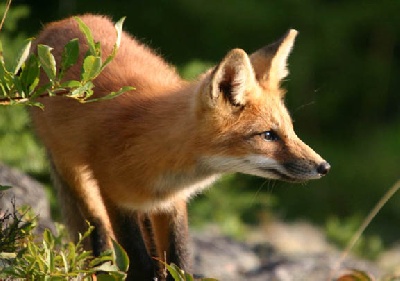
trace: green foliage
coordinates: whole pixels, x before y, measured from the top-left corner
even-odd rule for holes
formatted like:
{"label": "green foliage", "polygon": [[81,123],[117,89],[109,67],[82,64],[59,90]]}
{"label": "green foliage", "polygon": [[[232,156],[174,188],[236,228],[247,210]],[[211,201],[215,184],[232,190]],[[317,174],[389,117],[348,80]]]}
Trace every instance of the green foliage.
{"label": "green foliage", "polygon": [[160,261],[165,267],[169,273],[173,278],[176,281],[217,281],[217,279],[211,278],[206,278],[196,279],[190,274],[185,272],[176,265],[172,263],[171,264],[167,264],[161,261]]}
{"label": "green foliage", "polygon": [[[14,203],[12,212],[5,211],[0,218],[0,278],[19,278],[27,280],[97,280],[101,281],[112,280],[116,281],[121,280],[125,280],[129,265],[129,259],[127,253],[117,242],[113,240],[113,250],[105,251],[99,257],[94,257],[91,251],[84,250],[83,246],[85,239],[88,239],[94,227],[88,224],[88,229],[84,234],[80,234],[77,243],[66,242],[66,232],[64,227],[60,224],[56,224],[57,234],[53,234],[49,229],[44,230],[42,241],[32,234],[37,222],[36,218],[29,215],[29,208],[21,211],[15,209]],[[161,261],[175,281],[195,281],[194,277],[190,274],[186,273],[174,264],[168,265]],[[216,281],[216,279],[210,278],[195,279],[201,281]],[[0,192],[12,188],[7,186],[0,186]]]}
{"label": "green foliage", "polygon": [[[94,227],[89,226],[87,231],[82,235],[80,235],[77,243],[65,242],[65,231],[63,227],[58,224],[58,235],[54,235],[47,228],[43,234],[43,241],[37,242],[32,232],[32,227],[28,229],[19,227],[25,238],[24,243],[15,244],[16,255],[4,255],[11,252],[1,250],[0,257],[7,258],[7,265],[1,270],[0,277],[24,278],[28,280],[62,280],[74,278],[78,278],[81,280],[93,280],[95,274],[97,274],[97,280],[124,280],[126,277],[126,271],[129,265],[127,254],[118,243],[114,242],[114,251],[105,251],[98,257],[93,257],[91,252],[83,249],[83,241],[88,238]],[[14,242],[21,240],[17,239]]]}
{"label": "green foliage", "polygon": [[[15,207],[15,203],[16,202],[12,201],[13,210],[2,210],[0,207],[0,259],[3,257],[9,257],[15,255],[15,251],[20,248],[24,245],[25,241],[30,234],[33,229],[36,225],[35,221],[30,214],[30,210],[26,208],[22,210],[17,210]],[[10,188],[12,188],[8,186],[0,186],[0,195],[1,197],[1,192]]]}
{"label": "green foliage", "polygon": [[114,258],[116,266],[121,270],[125,272],[128,271],[129,267],[129,259],[127,254],[125,250],[114,240],[112,240],[114,252]]}
{"label": "green foliage", "polygon": [[[117,39],[112,52],[102,63],[101,52],[101,47],[99,43],[95,43],[92,35],[88,27],[78,18],[76,18],[80,29],[85,36],[89,44],[89,50],[84,58],[80,81],[64,81],[63,78],[67,70],[77,62],[79,53],[79,46],[77,40],[73,39],[65,45],[62,55],[60,70],[57,74],[57,67],[55,58],[51,52],[52,48],[45,45],[37,45],[37,56],[34,54],[30,54],[31,40],[28,40],[21,49],[14,63],[9,69],[7,67],[2,54],[0,58],[0,104],[21,104],[41,106],[36,100],[39,96],[49,96],[62,95],[73,98],[81,102],[90,102],[109,99],[133,89],[133,87],[127,86],[122,88],[116,92],[112,92],[107,96],[99,98],[92,98],[94,85],[92,82],[113,59],[119,47],[122,30],[123,18],[115,24]],[[50,82],[38,88],[41,67],[49,79]]]}
{"label": "green foliage", "polygon": [[61,78],[64,76],[66,70],[73,66],[77,62],[79,55],[79,40],[76,38],[68,42],[63,49],[61,63],[62,65],[60,74]]}
{"label": "green foliage", "polygon": [[3,191],[7,190],[11,188],[11,186],[8,186],[0,185],[0,192]]}
{"label": "green foliage", "polygon": [[20,106],[0,106],[0,148],[0,161],[4,162],[11,166],[18,167],[30,173],[43,174],[47,166],[43,147],[39,145],[36,139],[30,130],[29,121],[29,117],[24,107]]}

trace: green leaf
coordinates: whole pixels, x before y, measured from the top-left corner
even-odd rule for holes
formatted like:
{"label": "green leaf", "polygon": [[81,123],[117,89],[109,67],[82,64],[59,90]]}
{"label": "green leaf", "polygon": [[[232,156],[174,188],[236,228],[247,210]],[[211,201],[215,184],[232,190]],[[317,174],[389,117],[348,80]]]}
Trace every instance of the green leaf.
{"label": "green leaf", "polygon": [[170,265],[166,264],[165,265],[170,274],[174,279],[176,281],[185,281],[185,278],[184,273],[179,267],[172,263]]}
{"label": "green leaf", "polygon": [[104,68],[114,59],[116,52],[117,49],[114,47],[113,51],[105,60],[101,67],[101,71],[103,71]]}
{"label": "green leaf", "polygon": [[101,59],[102,58],[90,55],[84,59],[82,74],[82,80],[86,82],[91,80],[95,78],[100,72],[101,68]]}
{"label": "green leaf", "polygon": [[53,251],[51,250],[53,249],[48,249],[47,254],[47,264],[48,270],[49,272],[53,272],[55,269],[55,261],[54,263],[55,257],[53,256],[55,256]]}
{"label": "green leaf", "polygon": [[21,97],[25,98],[26,97],[26,93],[24,88],[22,84],[19,76],[15,75],[13,78],[14,90],[17,92],[12,94],[14,94],[13,97],[16,94]]}
{"label": "green leaf", "polygon": [[62,85],[59,85],[63,88],[77,88],[81,86],[82,86],[81,82],[76,80],[68,80],[70,81],[66,81],[60,84]]}
{"label": "green leaf", "polygon": [[0,185],[0,191],[4,191],[9,189],[13,187],[12,186]]}
{"label": "green leaf", "polygon": [[50,91],[52,85],[50,84],[52,83],[46,83],[45,85],[41,86],[34,91],[31,96],[31,99],[35,99],[36,98],[42,94],[48,92],[49,94],[53,93]]}
{"label": "green leaf", "polygon": [[[79,238],[77,243],[76,244],[76,249],[77,249],[81,248],[84,240],[85,239],[90,236],[90,235],[94,229],[94,226],[91,226],[89,221],[86,220],[87,228],[83,235],[80,233],[78,233]],[[88,85],[86,85],[81,86],[84,87]],[[90,82],[86,83],[89,84]],[[93,85],[92,86],[93,88]]]}
{"label": "green leaf", "polygon": [[39,62],[36,56],[32,55],[30,55],[22,69],[21,76],[20,74],[20,79],[22,86],[27,93],[28,94],[32,93],[37,86],[39,82],[39,77],[40,73]]}
{"label": "green leaf", "polygon": [[0,259],[11,259],[16,258],[17,254],[16,253],[0,252]]}
{"label": "green leaf", "polygon": [[79,28],[84,35],[87,41],[89,48],[89,50],[90,54],[94,56],[99,54],[96,51],[96,46],[94,41],[93,36],[90,30],[86,24],[78,17],[74,17],[78,24]]}
{"label": "green leaf", "polygon": [[95,47],[96,55],[97,57],[101,57],[102,53],[101,46],[100,42],[95,42]]}
{"label": "green leaf", "polygon": [[194,281],[194,277],[188,273],[184,273],[184,275],[185,281]]}
{"label": "green leaf", "polygon": [[82,86],[77,88],[74,90],[68,95],[67,96],[78,100],[82,102],[86,101],[85,100],[93,95],[93,91],[92,88],[94,87],[93,83],[89,81],[90,82],[88,82]]}
{"label": "green leaf", "polygon": [[118,271],[118,270],[117,266],[113,264],[110,262],[106,262],[102,264],[93,268],[94,270],[98,271],[109,272]]}
{"label": "green leaf", "polygon": [[114,262],[113,253],[113,251],[111,250],[107,250],[103,252],[102,251],[101,255],[92,259],[91,260],[89,263],[89,267],[95,267],[105,262]]}
{"label": "green leaf", "polygon": [[54,247],[54,238],[52,234],[49,229],[46,228],[43,234],[43,237],[44,241],[50,250],[51,249]]}
{"label": "green leaf", "polygon": [[112,238],[113,247],[115,258],[115,262],[119,270],[126,272],[129,268],[129,260],[128,256],[126,252],[119,243],[118,243],[113,239]]}
{"label": "green leaf", "polygon": [[3,79],[6,77],[4,77],[6,73],[9,73],[6,68],[5,63],[3,57],[1,57],[0,60],[0,74],[1,74],[0,78],[3,82]]}
{"label": "green leaf", "polygon": [[76,258],[76,259],[78,262],[82,260],[83,261],[89,258],[89,257],[91,258],[92,257],[92,253],[89,251],[83,251],[83,252],[79,254]]}
{"label": "green leaf", "polygon": [[119,271],[115,271],[113,272],[109,272],[110,276],[111,276],[115,279],[114,280],[118,281],[122,281],[126,280],[127,274],[124,272]]}
{"label": "green leaf", "polygon": [[63,73],[72,66],[77,63],[77,62],[79,55],[79,40],[76,38],[70,41],[65,45],[62,54],[61,67],[61,72]]}
{"label": "green leaf", "polygon": [[62,251],[61,250],[60,255],[62,259],[63,265],[63,269],[64,273],[68,273],[69,271],[68,261],[66,257],[64,252]]}
{"label": "green leaf", "polygon": [[13,68],[13,73],[16,74],[17,74],[22,66],[25,62],[29,55],[30,50],[31,46],[31,40],[28,40],[20,50],[19,52]]}
{"label": "green leaf", "polygon": [[117,279],[113,278],[115,277],[109,274],[99,274],[96,276],[98,281],[114,281]]}
{"label": "green leaf", "polygon": [[2,57],[0,59],[0,84],[3,97],[4,96],[9,96],[10,92],[9,92],[13,85],[12,84],[12,74],[6,69],[4,61]]}
{"label": "green leaf", "polygon": [[102,66],[102,70],[113,60],[120,45],[122,36],[122,26],[125,19],[125,17],[122,17],[115,25],[116,32],[117,34],[117,38],[112,51],[110,55],[105,59],[105,61]]}
{"label": "green leaf", "polygon": [[67,252],[68,254],[67,259],[69,263],[69,267],[72,268],[74,268],[76,264],[76,260],[75,257],[76,253],[76,249],[75,245],[71,242],[69,242],[67,247],[68,251]]}
{"label": "green leaf", "polygon": [[[81,100],[83,100],[89,97],[93,94],[92,88],[94,87],[93,83],[90,81],[88,82],[82,86],[77,88],[71,92],[72,93],[67,96]],[[84,239],[83,237],[82,240]]]}
{"label": "green leaf", "polygon": [[127,17],[122,17],[121,19],[116,22],[115,27],[115,28],[117,32],[117,39],[115,45],[118,49],[119,48],[121,40],[122,34],[122,27],[124,22],[126,18]]}
{"label": "green leaf", "polygon": [[46,45],[38,45],[37,49],[38,53],[39,60],[43,69],[47,75],[50,80],[50,81],[54,81],[56,77],[56,62],[54,57],[51,53],[52,48]]}
{"label": "green leaf", "polygon": [[98,98],[86,100],[85,103],[96,102],[100,101],[109,100],[114,98],[128,91],[135,90],[135,88],[131,86],[125,86],[120,89],[120,90],[116,92],[112,92],[109,94],[105,96]]}

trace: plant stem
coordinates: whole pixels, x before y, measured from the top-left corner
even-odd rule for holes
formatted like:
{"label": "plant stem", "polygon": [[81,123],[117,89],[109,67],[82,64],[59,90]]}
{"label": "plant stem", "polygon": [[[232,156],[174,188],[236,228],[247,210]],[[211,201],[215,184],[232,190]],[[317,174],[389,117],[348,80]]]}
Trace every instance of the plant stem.
{"label": "plant stem", "polygon": [[345,249],[333,268],[330,277],[330,281],[339,268],[341,264],[346,258],[367,227],[383,207],[390,199],[400,188],[400,178],[384,195],[370,212],[356,232],[354,234],[352,238],[347,245]]}
{"label": "plant stem", "polygon": [[[10,105],[12,101],[23,102],[29,101],[29,98],[21,97],[18,96],[14,97],[0,98],[0,105]],[[62,90],[60,91],[56,91],[52,93],[52,96],[62,96],[67,94],[71,92],[68,90]],[[44,93],[40,95],[36,98],[46,97],[48,97],[51,95],[48,93]]]}
{"label": "plant stem", "polygon": [[0,31],[1,31],[6,17],[11,4],[12,0],[8,0],[6,6],[2,19],[0,23]]}

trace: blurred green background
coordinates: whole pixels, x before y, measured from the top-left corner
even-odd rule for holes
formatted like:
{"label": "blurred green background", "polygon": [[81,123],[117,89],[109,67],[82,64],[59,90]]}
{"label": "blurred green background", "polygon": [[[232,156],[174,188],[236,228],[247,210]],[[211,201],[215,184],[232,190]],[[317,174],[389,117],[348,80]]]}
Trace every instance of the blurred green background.
{"label": "blurred green background", "polygon": [[[89,12],[110,15],[115,21],[127,15],[124,28],[139,39],[154,48],[169,62],[177,66],[183,76],[190,78],[221,59],[229,49],[240,47],[250,53],[280,37],[289,28],[295,28],[300,32],[293,52],[289,60],[290,77],[283,85],[288,89],[286,101],[295,123],[295,129],[300,137],[330,162],[332,169],[329,175],[321,180],[301,185],[273,182],[258,178],[240,175],[227,176],[191,204],[191,221],[195,226],[209,220],[221,224],[226,232],[241,236],[248,226],[267,222],[273,215],[287,221],[303,219],[322,226],[331,240],[343,245],[372,207],[400,176],[400,1],[388,0],[375,1],[351,0],[289,0],[283,1],[263,0],[191,0],[161,1],[61,0],[15,0],[0,36],[6,57],[11,58],[23,39],[35,35],[45,23],[71,15]],[[19,167],[43,181],[48,181],[43,151],[31,135],[28,119],[22,107],[4,108],[0,109],[0,161]],[[396,194],[385,206],[366,231],[358,253],[374,258],[377,252],[400,239],[400,194]]]}

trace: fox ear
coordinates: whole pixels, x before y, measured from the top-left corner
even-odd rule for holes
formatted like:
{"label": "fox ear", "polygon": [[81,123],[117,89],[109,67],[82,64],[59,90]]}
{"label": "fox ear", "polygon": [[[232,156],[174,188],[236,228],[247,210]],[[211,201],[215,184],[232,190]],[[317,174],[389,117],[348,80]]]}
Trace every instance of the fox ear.
{"label": "fox ear", "polygon": [[246,102],[246,90],[255,82],[253,69],[248,55],[242,49],[232,49],[211,74],[211,84],[210,93],[212,105],[216,105],[218,101],[223,100],[227,101],[234,106],[244,106]]}
{"label": "fox ear", "polygon": [[265,84],[265,83],[269,86],[274,86],[279,85],[280,81],[288,75],[287,64],[287,59],[290,53],[294,43],[295,38],[298,32],[294,29],[290,29],[282,38],[275,42],[262,48],[251,55],[250,58],[252,64],[255,72],[256,78],[261,84]]}

